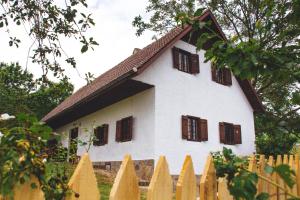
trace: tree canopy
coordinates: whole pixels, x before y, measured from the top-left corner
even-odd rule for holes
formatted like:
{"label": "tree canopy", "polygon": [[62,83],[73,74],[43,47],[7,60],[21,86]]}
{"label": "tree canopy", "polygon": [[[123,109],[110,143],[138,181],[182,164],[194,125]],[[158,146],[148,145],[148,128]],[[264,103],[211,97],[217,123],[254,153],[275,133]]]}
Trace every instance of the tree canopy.
{"label": "tree canopy", "polygon": [[42,68],[43,75],[39,78],[45,82],[48,80],[47,72],[52,72],[54,76],[60,77],[64,77],[63,73],[65,69],[61,65],[57,58],[64,58],[66,62],[76,68],[76,58],[68,56],[61,43],[62,38],[73,38],[82,44],[81,51],[83,53],[99,44],[92,37],[87,37],[87,30],[95,25],[95,23],[90,14],[86,12],[87,5],[86,0],[68,0],[64,1],[44,0],[28,0],[18,1],[0,0],[0,30],[8,32],[8,40],[9,46],[19,47],[21,44],[21,40],[14,35],[14,31],[15,26],[20,26],[24,27],[24,33],[28,35],[32,43],[29,49],[29,58],[35,63]]}
{"label": "tree canopy", "polygon": [[[266,112],[255,116],[258,152],[269,154],[287,153],[300,135],[300,57],[300,0],[277,0],[273,1],[263,0],[250,1],[232,0],[228,1],[218,0],[204,0],[194,1],[184,0],[180,2],[172,0],[165,1],[149,0],[149,4],[146,9],[146,11],[153,14],[149,21],[145,21],[139,16],[134,19],[133,26],[137,28],[137,35],[148,29],[161,34],[180,24],[185,23],[192,24],[194,29],[199,29],[209,25],[209,22],[204,25],[195,20],[195,17],[200,15],[204,9],[208,8],[213,12],[221,26],[228,39],[228,40],[219,40],[212,45],[205,53],[206,62],[209,60],[215,63],[218,67],[229,67],[235,75],[243,79],[248,78],[256,90],[266,109]],[[217,37],[217,33],[209,32],[201,35],[197,42],[197,50],[202,49],[205,42],[210,39]],[[278,148],[276,152],[272,150],[277,145]],[[162,24],[168,24],[168,26],[159,26]],[[282,138],[275,143],[275,139]]]}
{"label": "tree canopy", "polygon": [[16,115],[20,113],[25,113],[33,115],[40,119],[70,95],[72,94],[73,90],[73,86],[66,77],[57,83],[48,81],[46,84],[38,80],[34,79],[33,74],[25,70],[17,63],[5,64],[7,63],[0,63],[0,113],[8,113],[11,115]]}

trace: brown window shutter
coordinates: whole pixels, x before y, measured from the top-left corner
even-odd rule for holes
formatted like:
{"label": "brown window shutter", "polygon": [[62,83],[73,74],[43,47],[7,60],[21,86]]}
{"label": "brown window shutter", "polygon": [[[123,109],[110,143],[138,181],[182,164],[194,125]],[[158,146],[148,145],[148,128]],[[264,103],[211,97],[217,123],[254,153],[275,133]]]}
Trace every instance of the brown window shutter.
{"label": "brown window shutter", "polygon": [[224,72],[224,81],[225,85],[232,85],[232,78],[230,69],[226,68],[223,68]]}
{"label": "brown window shutter", "polygon": [[201,141],[208,141],[208,135],[207,120],[205,119],[199,119],[200,127],[200,133]]}
{"label": "brown window shutter", "polygon": [[211,62],[211,66],[212,80],[216,82],[217,82],[217,71],[216,66],[212,63]]}
{"label": "brown window shutter", "polygon": [[116,136],[115,140],[116,142],[120,142],[121,140],[121,120],[118,120],[116,123]]}
{"label": "brown window shutter", "polygon": [[173,67],[177,69],[179,69],[179,49],[175,47],[172,48],[173,63]]}
{"label": "brown window shutter", "polygon": [[132,140],[133,126],[133,118],[131,115],[128,119],[128,123],[130,123],[128,125],[129,127],[128,140]]}
{"label": "brown window shutter", "polygon": [[234,125],[234,143],[237,144],[242,144],[241,131],[241,126],[239,125]]}
{"label": "brown window shutter", "polygon": [[108,124],[105,124],[103,125],[104,129],[104,144],[108,144]]}
{"label": "brown window shutter", "polygon": [[192,54],[190,55],[191,63],[191,72],[192,74],[196,74],[200,72],[199,63],[199,55],[197,54]]}
{"label": "brown window shutter", "polygon": [[220,139],[220,143],[224,143],[225,145],[225,126],[223,122],[220,122],[219,125],[219,129]]}
{"label": "brown window shutter", "polygon": [[182,116],[182,139],[188,139],[188,117],[186,116]]}

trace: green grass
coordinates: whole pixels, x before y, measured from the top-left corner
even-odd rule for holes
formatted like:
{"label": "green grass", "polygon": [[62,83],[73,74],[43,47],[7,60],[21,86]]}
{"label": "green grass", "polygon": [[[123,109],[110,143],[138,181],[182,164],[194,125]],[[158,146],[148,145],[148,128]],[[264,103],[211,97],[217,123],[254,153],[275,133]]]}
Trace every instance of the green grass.
{"label": "green grass", "polygon": [[99,182],[98,187],[100,191],[101,196],[101,200],[108,200],[109,198],[110,191],[112,187],[112,184],[108,183],[100,183]]}
{"label": "green grass", "polygon": [[[49,162],[46,166],[46,172],[48,175],[61,174],[61,175],[64,174],[66,175],[68,180],[69,180],[73,173],[76,167],[76,165],[73,165],[67,162],[57,163],[53,162]],[[109,200],[109,196],[113,183],[111,179],[111,178],[105,176],[98,173],[96,173],[96,175],[98,186],[101,196],[101,200]],[[141,192],[141,200],[146,200],[146,192]]]}
{"label": "green grass", "polygon": [[[109,196],[113,183],[110,181],[105,177],[101,175],[97,174],[96,173],[97,183],[98,181],[98,186],[101,196],[101,200],[109,200]],[[141,200],[146,200],[146,192],[141,192]]]}

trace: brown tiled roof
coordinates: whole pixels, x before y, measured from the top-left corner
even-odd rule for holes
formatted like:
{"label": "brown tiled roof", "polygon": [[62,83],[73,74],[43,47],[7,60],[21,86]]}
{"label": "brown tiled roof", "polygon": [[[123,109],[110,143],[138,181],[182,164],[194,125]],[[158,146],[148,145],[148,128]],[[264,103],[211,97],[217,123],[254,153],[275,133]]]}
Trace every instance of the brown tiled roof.
{"label": "brown tiled roof", "polygon": [[144,65],[144,64],[164,47],[177,36],[185,30],[181,28],[175,28],[167,34],[161,38],[147,46],[141,50],[130,56],[126,59],[111,69],[101,75],[95,79],[92,83],[81,88],[79,90],[69,97],[55,108],[42,119],[42,121],[46,121],[51,118],[68,108],[69,108],[85,98],[91,95],[98,90],[102,88],[111,82],[125,74],[129,72],[134,68],[139,68]]}
{"label": "brown tiled roof", "polygon": [[[42,120],[46,122],[51,119],[68,109],[70,109],[86,99],[94,95],[99,91],[107,87],[115,81],[123,78],[130,74],[137,74],[141,73],[147,67],[163,52],[170,47],[192,29],[188,26],[184,28],[175,28],[165,35],[156,41],[150,44],[144,48],[138,51],[117,65],[101,75],[95,79],[92,83],[81,88],[46,115]],[[215,21],[214,17],[210,11],[206,11],[199,19],[200,21],[209,16]],[[254,99],[252,99],[252,102],[256,102],[256,105],[258,105],[257,101],[259,101],[256,95],[254,95]],[[254,90],[252,88],[245,87],[249,89],[250,93]],[[223,37],[224,35],[220,29],[220,33]],[[137,73],[132,69],[137,68]],[[248,95],[245,96],[249,99]]]}

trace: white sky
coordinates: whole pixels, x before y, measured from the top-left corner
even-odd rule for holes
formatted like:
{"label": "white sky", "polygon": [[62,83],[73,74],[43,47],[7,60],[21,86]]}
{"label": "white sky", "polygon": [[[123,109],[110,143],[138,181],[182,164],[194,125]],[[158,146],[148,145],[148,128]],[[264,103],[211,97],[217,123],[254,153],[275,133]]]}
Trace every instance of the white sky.
{"label": "white sky", "polygon": [[[131,23],[135,16],[140,15],[145,16],[145,8],[147,4],[148,0],[88,0],[89,8],[89,12],[93,13],[92,18],[95,20],[96,26],[92,28],[89,34],[94,37],[99,44],[94,51],[89,51],[85,54],[81,54],[79,41],[69,40],[64,39],[62,42],[65,50],[69,56],[74,56],[77,62],[77,68],[82,77],[88,72],[93,73],[96,77],[117,64],[130,55],[135,47],[141,48],[149,44],[152,40],[153,33],[147,32],[138,38],[135,34],[135,30],[132,26]],[[24,30],[23,26],[10,29],[10,34],[21,39],[22,42],[20,48],[13,48],[8,46],[8,33],[0,29],[0,37],[1,51],[0,62],[18,62],[25,67],[27,58],[28,50],[32,42]],[[75,69],[63,62],[61,62],[62,66],[66,69],[66,73],[75,87],[75,91],[85,84],[86,84],[85,80],[79,76]],[[29,61],[28,65],[27,65],[30,72],[37,76],[41,74],[40,68]]]}

